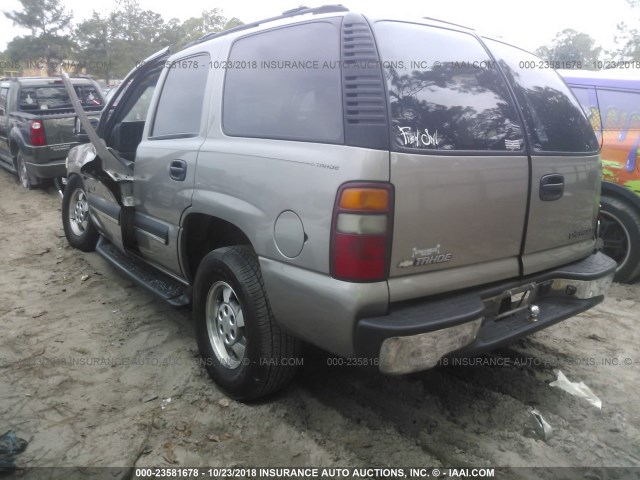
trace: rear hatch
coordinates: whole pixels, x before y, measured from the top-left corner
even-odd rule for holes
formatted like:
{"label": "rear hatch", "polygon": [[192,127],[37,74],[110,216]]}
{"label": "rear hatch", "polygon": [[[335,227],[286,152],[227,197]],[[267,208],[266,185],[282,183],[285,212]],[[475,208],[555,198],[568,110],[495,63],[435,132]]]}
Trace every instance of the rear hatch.
{"label": "rear hatch", "polygon": [[[522,85],[519,96],[518,85],[508,86],[505,75],[506,63],[496,61],[476,35],[469,31],[446,28],[441,26],[382,21],[373,26],[386,77],[391,116],[390,178],[395,190],[394,228],[389,280],[391,300],[398,301],[497,281],[553,267],[587,255],[592,249],[598,190],[597,142],[579,106],[564,84],[553,71],[536,71],[537,83]],[[536,150],[537,144],[532,141],[540,132],[526,133],[531,127],[540,128],[540,121],[554,139],[578,128],[588,146],[575,147],[573,140],[567,140],[560,151]],[[529,121],[520,97],[544,92],[547,111],[532,113],[538,123]],[[555,200],[539,200],[540,179],[547,175],[548,190],[555,192],[563,187],[563,194]],[[520,80],[518,71],[511,79]]]}
{"label": "rear hatch", "polygon": [[601,177],[601,165],[598,140],[579,103],[567,85],[554,70],[530,67],[545,65],[539,58],[525,51],[497,41],[486,39],[486,44],[494,55],[512,87],[521,110],[528,136],[531,167],[531,188],[527,230],[522,258],[524,276],[583,258],[592,252],[595,246],[596,220],[599,208]]}

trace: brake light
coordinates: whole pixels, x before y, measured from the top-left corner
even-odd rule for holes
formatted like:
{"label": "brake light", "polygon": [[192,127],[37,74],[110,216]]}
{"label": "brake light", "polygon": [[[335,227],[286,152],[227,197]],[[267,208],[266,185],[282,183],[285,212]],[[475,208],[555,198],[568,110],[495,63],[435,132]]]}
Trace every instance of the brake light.
{"label": "brake light", "polygon": [[356,282],[372,282],[387,279],[393,221],[393,185],[384,183],[347,183],[339,189],[334,207],[331,238],[331,272],[333,277],[342,280]]}
{"label": "brake light", "polygon": [[45,132],[43,123],[38,120],[32,120],[30,127],[30,142],[32,146],[45,146],[47,145]]}

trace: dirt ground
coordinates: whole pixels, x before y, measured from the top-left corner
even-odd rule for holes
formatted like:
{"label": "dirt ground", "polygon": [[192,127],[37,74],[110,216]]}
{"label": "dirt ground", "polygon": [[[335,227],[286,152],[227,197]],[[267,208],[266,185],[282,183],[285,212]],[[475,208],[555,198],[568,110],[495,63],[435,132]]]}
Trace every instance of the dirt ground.
{"label": "dirt ground", "polygon": [[[448,366],[410,376],[388,377],[357,368],[329,366],[324,355],[311,355],[292,387],[266,401],[247,405],[228,400],[209,379],[198,358],[189,311],[174,310],[119,275],[95,253],[85,254],[67,247],[60,220],[61,197],[51,188],[29,192],[21,188],[11,174],[0,170],[0,249],[2,256],[0,287],[0,434],[10,429],[29,441],[28,450],[18,457],[19,475],[27,479],[35,467],[124,467],[110,478],[131,476],[130,466],[235,467],[275,466],[368,467],[376,466],[449,467],[640,467],[640,411],[638,397],[640,382],[640,285],[614,285],[607,300],[595,309],[482,358],[474,365]],[[549,385],[559,368],[572,381],[583,381],[602,401],[602,409]],[[534,407],[554,429],[547,441],[529,432]],[[558,478],[559,471],[513,471],[511,478]]]}

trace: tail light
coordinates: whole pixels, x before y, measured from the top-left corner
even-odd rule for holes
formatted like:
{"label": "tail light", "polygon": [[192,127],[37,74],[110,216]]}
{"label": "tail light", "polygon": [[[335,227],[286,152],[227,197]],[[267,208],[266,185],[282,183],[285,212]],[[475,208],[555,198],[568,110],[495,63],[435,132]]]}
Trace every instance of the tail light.
{"label": "tail light", "polygon": [[45,132],[44,125],[41,121],[37,120],[32,120],[30,127],[30,142],[32,146],[45,146],[47,145]]}
{"label": "tail light", "polygon": [[354,282],[371,282],[385,280],[388,274],[393,218],[393,210],[394,192],[391,184],[381,183],[349,183],[342,186],[338,192],[334,209],[331,236],[331,273],[334,278]]}

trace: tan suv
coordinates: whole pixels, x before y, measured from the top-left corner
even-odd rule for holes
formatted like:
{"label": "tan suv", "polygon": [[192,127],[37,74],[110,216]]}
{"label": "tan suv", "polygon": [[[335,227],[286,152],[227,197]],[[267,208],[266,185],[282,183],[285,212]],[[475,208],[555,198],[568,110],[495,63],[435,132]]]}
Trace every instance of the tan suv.
{"label": "tan suv", "polygon": [[[200,351],[215,382],[231,396],[241,399],[257,398],[283,387],[293,376],[301,340],[393,375],[431,368],[450,352],[473,353],[507,343],[588,309],[603,300],[616,264],[594,249],[601,175],[597,140],[573,94],[553,71],[527,69],[524,62],[535,57],[510,45],[478,36],[474,31],[435,20],[371,18],[334,6],[296,9],[278,17],[207,36],[175,54],[162,50],[131,73],[105,108],[97,132],[84,120],[93,143],[73,149],[68,158],[69,176],[62,212],[68,242],[86,252],[94,248],[118,269],[174,305],[192,305]],[[146,115],[139,120],[140,105],[145,105]]]}

